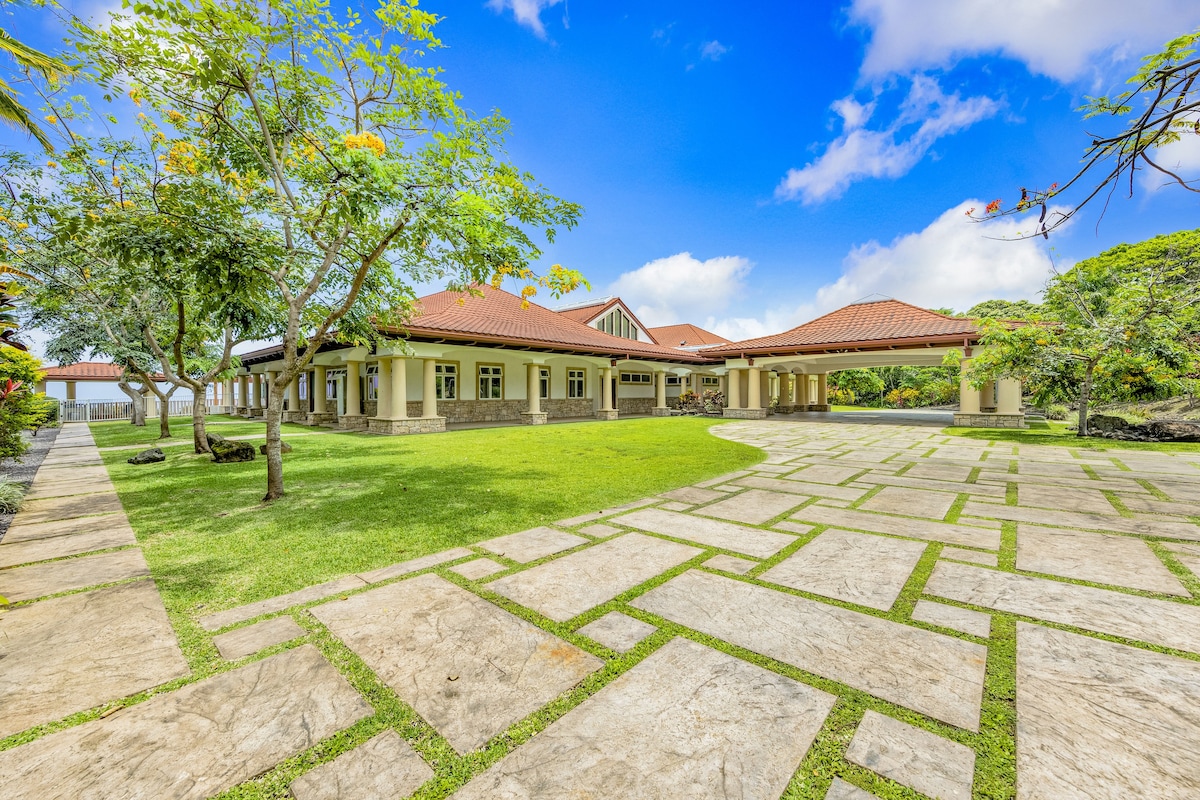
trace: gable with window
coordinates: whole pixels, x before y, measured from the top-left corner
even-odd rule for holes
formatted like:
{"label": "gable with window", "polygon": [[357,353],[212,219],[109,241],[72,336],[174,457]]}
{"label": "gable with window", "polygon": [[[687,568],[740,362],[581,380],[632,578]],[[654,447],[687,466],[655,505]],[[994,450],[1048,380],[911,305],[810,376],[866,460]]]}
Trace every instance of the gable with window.
{"label": "gable with window", "polygon": [[594,324],[597,329],[619,337],[634,340],[639,340],[639,333],[636,323],[617,306],[604,316],[596,320]]}

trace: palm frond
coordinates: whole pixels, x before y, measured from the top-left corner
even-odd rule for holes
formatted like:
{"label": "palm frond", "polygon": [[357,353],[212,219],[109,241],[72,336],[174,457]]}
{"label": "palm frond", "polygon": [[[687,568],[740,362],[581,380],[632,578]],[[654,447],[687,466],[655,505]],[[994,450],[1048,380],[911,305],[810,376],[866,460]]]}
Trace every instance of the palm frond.
{"label": "palm frond", "polygon": [[0,28],[0,52],[5,52],[15,60],[21,67],[37,71],[50,80],[61,74],[69,74],[73,72],[72,68],[57,58],[41,52],[26,45],[13,38],[4,30]]}
{"label": "palm frond", "polygon": [[46,134],[33,120],[28,109],[21,105],[17,98],[16,94],[7,83],[0,79],[0,121],[8,123],[12,127],[27,132],[37,140],[47,152],[53,152],[54,148]]}

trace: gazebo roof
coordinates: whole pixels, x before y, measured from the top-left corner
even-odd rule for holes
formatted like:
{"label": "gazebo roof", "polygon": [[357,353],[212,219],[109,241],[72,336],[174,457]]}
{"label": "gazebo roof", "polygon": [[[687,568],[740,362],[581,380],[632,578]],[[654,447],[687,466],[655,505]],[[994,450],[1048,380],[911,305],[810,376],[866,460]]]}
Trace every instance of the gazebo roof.
{"label": "gazebo roof", "polygon": [[729,356],[787,351],[815,351],[847,347],[893,347],[899,345],[954,344],[976,337],[979,331],[976,321],[969,318],[953,317],[891,299],[850,304],[849,305],[782,333],[705,349],[703,354],[711,356]]}
{"label": "gazebo roof", "polygon": [[[119,381],[124,371],[122,367],[113,363],[99,362],[80,362],[72,364],[49,367],[44,370],[44,381],[101,382],[115,382]],[[162,378],[158,374],[154,378]]]}

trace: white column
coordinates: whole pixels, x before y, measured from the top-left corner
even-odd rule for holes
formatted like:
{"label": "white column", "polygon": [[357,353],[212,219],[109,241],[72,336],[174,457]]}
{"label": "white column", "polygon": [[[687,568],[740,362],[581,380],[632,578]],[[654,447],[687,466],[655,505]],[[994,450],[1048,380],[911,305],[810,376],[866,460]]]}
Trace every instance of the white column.
{"label": "white column", "polygon": [[810,377],[807,373],[796,375],[797,392],[796,390],[796,404],[806,406],[810,403]]}
{"label": "white column", "polygon": [[963,359],[960,363],[960,414],[978,414],[981,410],[981,400],[979,390],[972,386],[967,377],[969,371],[970,359]]}
{"label": "white column", "polygon": [[[393,366],[391,357],[380,357],[378,361],[377,413],[376,419],[392,419],[392,395],[393,389],[392,380]],[[404,405],[402,395],[400,405]]]}
{"label": "white column", "polygon": [[613,411],[612,394],[612,369],[609,367],[604,367],[601,371],[602,381],[601,392],[602,390],[601,405],[601,411]]}
{"label": "white column", "polygon": [[274,382],[277,377],[278,373],[271,371],[266,371],[264,377],[265,384],[264,387],[264,408],[268,407],[270,402],[270,393]]}
{"label": "white column", "polygon": [[76,381],[66,381],[66,400],[71,401],[76,401]]}
{"label": "white column", "polygon": [[740,386],[740,376],[741,370],[730,368],[728,374],[728,388],[727,399],[728,407],[732,409],[741,409]]}
{"label": "white column", "polygon": [[772,395],[771,384],[771,374],[769,370],[762,370],[760,373],[760,388],[761,386],[760,400],[762,407],[769,408]]}
{"label": "white column", "polygon": [[1009,378],[1003,378],[998,381],[997,414],[1021,414],[1022,389],[1020,381]]}
{"label": "white column", "polygon": [[362,413],[361,408],[360,371],[361,361],[346,361],[347,370],[346,385],[346,415],[359,417]]}
{"label": "white column", "polygon": [[249,376],[250,382],[250,398],[251,408],[256,409],[261,409],[263,393],[262,388],[262,380],[263,376],[260,374],[252,374]]}
{"label": "white column", "polygon": [[327,412],[327,369],[325,366],[315,365],[313,370],[313,374],[310,389],[313,399],[313,412],[318,414]]}
{"label": "white column", "polygon": [[750,367],[748,371],[747,401],[746,408],[750,410],[761,409],[761,370],[756,367]]}
{"label": "white column", "polygon": [[789,373],[789,397],[790,405],[795,406],[800,405],[799,394],[799,389],[801,382],[801,376],[797,375],[793,373]]}
{"label": "white column", "polygon": [[664,371],[659,371],[655,373],[656,383],[656,409],[667,409],[666,398],[666,385],[665,380],[666,376]]}
{"label": "white column", "polygon": [[817,378],[817,405],[826,405],[828,402],[828,396],[827,373],[818,373]]}
{"label": "white column", "polygon": [[291,380],[288,386],[288,412],[295,412],[300,410],[299,388],[298,375]]}
{"label": "white column", "polygon": [[531,414],[541,414],[540,401],[540,365],[535,363],[528,363],[527,368],[527,411]]}
{"label": "white column", "polygon": [[249,408],[249,376],[245,374],[238,376],[238,393],[237,406],[241,408]]}
{"label": "white column", "polygon": [[[392,402],[391,406],[390,419],[408,419],[407,393],[407,369],[408,359],[397,357],[391,360],[391,373],[390,378]],[[427,388],[429,397],[424,398],[428,409],[429,398],[433,396],[432,388]],[[433,406],[433,415],[436,416],[436,400]],[[426,371],[431,373],[432,369]]]}

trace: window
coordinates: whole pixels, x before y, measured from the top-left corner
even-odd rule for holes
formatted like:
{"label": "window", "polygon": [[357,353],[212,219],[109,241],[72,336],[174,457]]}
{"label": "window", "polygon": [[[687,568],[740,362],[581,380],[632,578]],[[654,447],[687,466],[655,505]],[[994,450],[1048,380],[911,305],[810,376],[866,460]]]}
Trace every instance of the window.
{"label": "window", "polygon": [[631,319],[618,308],[616,308],[595,322],[595,327],[604,332],[623,338],[638,340],[638,329]]}
{"label": "window", "polygon": [[702,376],[702,386],[707,387],[719,387],[719,378],[715,376]]}
{"label": "window", "polygon": [[585,392],[586,378],[584,370],[568,370],[567,375],[567,395],[569,399],[580,399],[585,398]]}
{"label": "window", "polygon": [[547,368],[539,368],[539,398],[544,400],[550,398],[550,370]]}
{"label": "window", "polygon": [[632,373],[622,372],[620,375],[620,384],[650,384],[654,381],[651,373]]}
{"label": "window", "polygon": [[436,363],[435,368],[435,397],[439,400],[457,400],[457,364],[447,363]]}
{"label": "window", "polygon": [[378,400],[379,373],[379,369],[378,365],[368,365],[366,368],[366,400]]}
{"label": "window", "polygon": [[503,367],[498,365],[481,365],[478,367],[479,373],[479,392],[478,396],[479,400],[494,399],[502,399]]}
{"label": "window", "polygon": [[308,398],[308,382],[309,377],[308,373],[301,373],[297,379],[298,384],[299,398],[303,400]]}
{"label": "window", "polygon": [[674,375],[667,375],[665,381],[667,386],[681,386],[681,380],[680,376]]}

